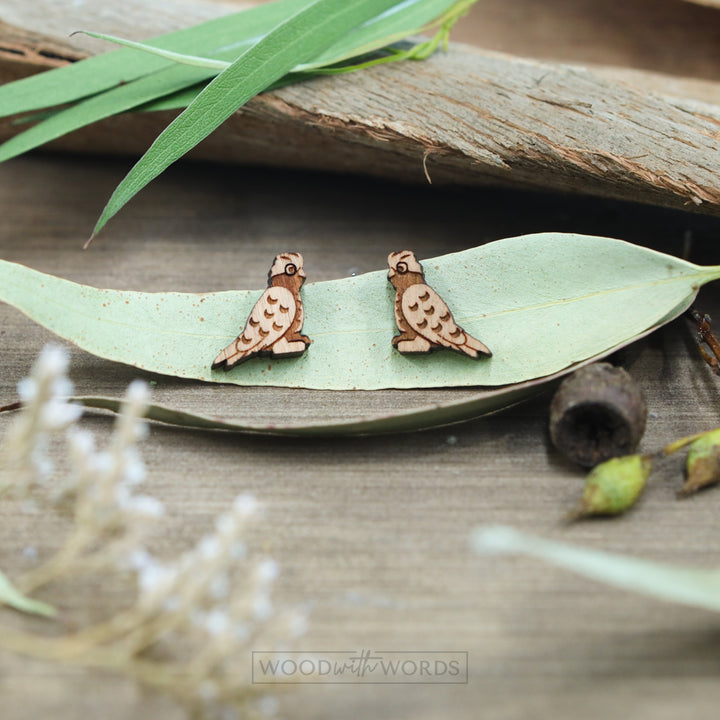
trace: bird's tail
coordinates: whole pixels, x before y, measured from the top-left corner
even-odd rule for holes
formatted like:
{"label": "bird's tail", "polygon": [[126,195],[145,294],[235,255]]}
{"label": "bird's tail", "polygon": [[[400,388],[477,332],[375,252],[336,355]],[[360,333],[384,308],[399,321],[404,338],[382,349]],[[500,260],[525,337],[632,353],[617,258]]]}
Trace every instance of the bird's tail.
{"label": "bird's tail", "polygon": [[237,339],[221,351],[212,363],[212,369],[216,369],[222,366],[225,370],[229,370],[235,365],[245,359],[248,359],[251,353],[247,350],[242,351],[237,348]]}
{"label": "bird's tail", "polygon": [[482,355],[490,357],[492,353],[489,348],[480,341],[465,332],[465,342],[461,345],[459,347],[464,353],[473,358],[478,358]]}

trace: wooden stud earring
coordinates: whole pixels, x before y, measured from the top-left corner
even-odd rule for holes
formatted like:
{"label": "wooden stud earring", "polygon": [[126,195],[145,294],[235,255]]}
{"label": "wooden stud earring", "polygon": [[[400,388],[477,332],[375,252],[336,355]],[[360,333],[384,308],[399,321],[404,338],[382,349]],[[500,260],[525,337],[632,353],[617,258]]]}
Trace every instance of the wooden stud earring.
{"label": "wooden stud earring", "polygon": [[412,251],[407,250],[391,253],[388,257],[388,279],[396,290],[394,309],[399,334],[392,339],[392,344],[400,353],[426,353],[444,347],[464,354],[476,359],[485,356],[492,356],[491,352],[485,345],[458,326],[445,302],[425,281],[423,269]]}
{"label": "wooden stud earring", "polygon": [[271,355],[275,357],[291,357],[301,355],[310,343],[310,338],[301,334],[304,320],[304,314],[300,289],[306,277],[303,267],[303,256],[298,253],[283,253],[276,256],[268,275],[268,287],[253,307],[245,326],[239,336],[216,357],[212,365],[213,370],[222,366],[226,370],[255,356]]}

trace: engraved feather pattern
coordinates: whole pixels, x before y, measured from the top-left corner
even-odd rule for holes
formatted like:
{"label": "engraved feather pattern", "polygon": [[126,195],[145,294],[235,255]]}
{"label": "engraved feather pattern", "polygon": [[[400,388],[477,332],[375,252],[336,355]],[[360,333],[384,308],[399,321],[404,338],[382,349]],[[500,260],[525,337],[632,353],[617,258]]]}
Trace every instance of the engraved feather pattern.
{"label": "engraved feather pattern", "polygon": [[412,353],[425,352],[442,347],[448,348],[472,357],[491,356],[491,351],[481,342],[468,333],[456,323],[448,306],[435,290],[425,282],[422,267],[412,252],[408,250],[389,254],[388,261],[390,269],[387,277],[396,289],[395,310],[396,321],[400,334],[393,338],[393,345],[402,353]]}
{"label": "engraved feather pattern", "polygon": [[224,366],[226,370],[239,363],[259,355],[291,356],[303,353],[309,343],[309,338],[301,334],[304,318],[304,312],[299,290],[305,277],[302,267],[302,256],[298,253],[286,253],[276,257],[269,278],[270,285],[256,302],[241,332],[236,339],[218,354],[213,363],[212,368]]}
{"label": "engraved feather pattern", "polygon": [[242,332],[232,345],[240,360],[245,356],[258,353],[269,348],[287,332],[295,318],[296,305],[292,292],[283,287],[271,287],[266,289],[261,297],[255,305]]}
{"label": "engraved feather pattern", "polygon": [[410,327],[432,343],[448,347],[459,347],[465,344],[467,335],[456,323],[447,305],[437,293],[429,286],[425,284],[419,283],[408,288],[403,294],[401,304],[403,314]]}

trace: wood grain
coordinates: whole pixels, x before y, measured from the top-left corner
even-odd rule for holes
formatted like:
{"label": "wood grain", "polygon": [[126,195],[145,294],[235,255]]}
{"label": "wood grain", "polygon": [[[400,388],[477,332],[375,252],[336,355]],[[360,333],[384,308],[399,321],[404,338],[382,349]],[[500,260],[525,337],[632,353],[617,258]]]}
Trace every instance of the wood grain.
{"label": "wood grain", "polygon": [[[716,489],[679,503],[673,496],[682,482],[680,458],[659,468],[637,509],[617,521],[564,525],[561,517],[578,502],[584,476],[551,450],[547,438],[548,397],[457,427],[383,438],[282,440],[180,430],[155,424],[142,448],[149,475],[145,490],[165,501],[169,515],[153,543],[163,557],[190,546],[241,491],[253,492],[264,505],[264,517],[251,531],[247,542],[276,558],[281,568],[277,604],[311,603],[310,630],[300,649],[468,650],[470,682],[463,686],[298,686],[280,696],[282,716],[293,718],[393,717],[402,720],[487,717],[575,719],[602,720],[614,715],[643,720],[684,716],[712,720],[718,707],[716,615],[630,595],[521,559],[476,558],[469,552],[468,535],[477,524],[500,523],[595,548],[708,567],[718,565],[720,494]],[[80,282],[125,289],[201,291],[257,287],[278,247],[299,248],[314,279],[324,280],[384,267],[388,248],[413,246],[422,258],[498,238],[547,228],[620,237],[681,255],[690,238],[691,260],[717,264],[720,220],[628,204],[502,191],[478,193],[284,171],[184,165],[175,167],[137,199],[93,247],[80,250],[101,202],[125,166],[121,160],[36,155],[0,166],[0,246],[3,257]],[[153,397],[168,404],[271,421],[275,418],[362,416],[367,410],[426,404],[459,391],[332,393],[207,385],[140,373],[72,349],[71,374],[78,392],[119,395],[137,375],[154,382]],[[682,435],[720,425],[717,381],[694,349],[693,328],[680,320],[624,353],[624,363],[648,397],[650,416],[640,451],[651,451]],[[0,685],[4,718],[32,720],[50,713],[59,720],[154,718],[180,720],[179,709],[107,673],[87,673],[1,654]],[[65,523],[24,514],[17,504],[0,504],[0,566],[13,577],[30,566],[25,547],[48,553]],[[16,398],[15,385],[50,334],[5,305],[0,308],[0,402]],[[68,617],[81,622],[129,596],[127,588],[87,583],[59,587],[40,596],[62,605]],[[82,423],[104,443],[110,431],[110,417],[93,414]],[[713,285],[700,293],[699,308],[720,317],[720,299]],[[24,619],[3,613],[3,622],[26,624]],[[12,418],[0,414],[0,435]]]}

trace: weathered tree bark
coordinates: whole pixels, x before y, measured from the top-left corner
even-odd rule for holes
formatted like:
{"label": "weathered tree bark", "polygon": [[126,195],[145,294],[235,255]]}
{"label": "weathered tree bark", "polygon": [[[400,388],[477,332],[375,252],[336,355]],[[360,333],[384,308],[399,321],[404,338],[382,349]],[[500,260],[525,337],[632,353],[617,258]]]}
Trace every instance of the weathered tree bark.
{"label": "weathered tree bark", "polygon": [[[454,44],[447,53],[438,53],[427,61],[398,63],[348,75],[320,79],[260,95],[235,115],[192,153],[192,157],[229,162],[297,167],[374,175],[406,181],[471,185],[490,185],[584,193],[720,214],[720,107],[686,98],[661,96],[665,77],[646,73],[621,75],[626,82],[616,81],[618,70],[596,71],[483,51]],[[0,38],[0,80],[8,80],[63,61],[81,57],[91,47],[61,38],[52,2],[41,0],[31,4],[11,2]],[[64,27],[89,27],[125,36],[151,35],[227,12],[229,6],[185,3],[157,2],[149,6],[135,1],[124,4],[122,13],[63,19]],[[172,113],[146,113],[111,118],[53,143],[64,150],[137,154],[143,151],[172,117]],[[698,87],[675,78],[672,93],[692,94]],[[0,137],[7,137],[18,130],[7,122],[0,126]]]}

